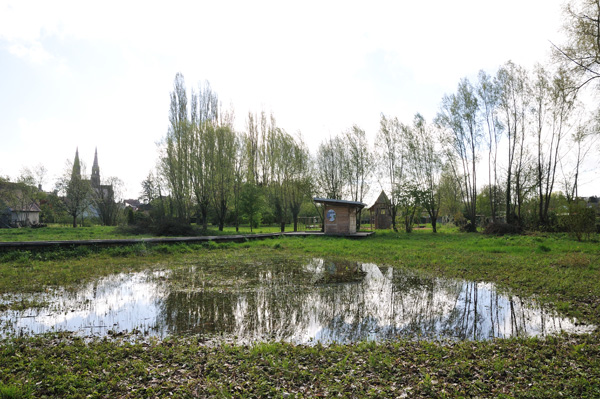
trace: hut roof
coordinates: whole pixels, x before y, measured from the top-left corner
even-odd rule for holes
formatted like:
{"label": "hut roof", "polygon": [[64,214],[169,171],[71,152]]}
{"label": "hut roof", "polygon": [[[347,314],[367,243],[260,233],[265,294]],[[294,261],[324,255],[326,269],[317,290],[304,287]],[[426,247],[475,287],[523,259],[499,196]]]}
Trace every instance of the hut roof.
{"label": "hut roof", "polygon": [[370,209],[374,207],[376,205],[382,204],[387,205],[389,205],[390,202],[389,199],[383,190],[382,190],[379,196],[375,202],[368,208]]}
{"label": "hut roof", "polygon": [[315,202],[330,204],[347,205],[355,206],[356,207],[360,209],[365,208],[366,204],[356,201],[350,201],[333,199],[319,198],[316,197],[312,199]]}

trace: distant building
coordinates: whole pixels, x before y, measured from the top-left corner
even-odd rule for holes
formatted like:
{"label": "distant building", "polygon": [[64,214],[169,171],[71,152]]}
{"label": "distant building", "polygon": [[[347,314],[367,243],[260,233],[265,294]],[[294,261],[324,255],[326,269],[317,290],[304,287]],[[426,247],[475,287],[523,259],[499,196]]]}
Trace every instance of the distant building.
{"label": "distant building", "polygon": [[133,211],[137,211],[141,206],[142,205],[140,201],[136,199],[128,199],[123,201],[125,208],[132,208]]}
{"label": "distant building", "polygon": [[371,216],[371,220],[374,225],[374,229],[390,229],[392,225],[392,218],[390,210],[390,203],[389,199],[383,190],[382,190],[379,196],[373,205],[368,209]]}
{"label": "distant building", "polygon": [[[97,148],[96,147],[90,180],[89,180],[91,191],[90,205],[88,209],[83,215],[87,217],[101,217],[101,210],[99,206],[102,202],[109,202],[114,201],[114,193],[112,185],[101,185],[100,170],[98,160]],[[81,168],[79,156],[77,147],[74,161],[73,163],[72,176],[77,176],[81,179]]]}
{"label": "distant building", "polygon": [[23,185],[22,183],[15,183],[4,181],[0,181],[0,228],[29,226],[39,224],[41,210],[38,203],[33,200],[33,194],[38,188]]}

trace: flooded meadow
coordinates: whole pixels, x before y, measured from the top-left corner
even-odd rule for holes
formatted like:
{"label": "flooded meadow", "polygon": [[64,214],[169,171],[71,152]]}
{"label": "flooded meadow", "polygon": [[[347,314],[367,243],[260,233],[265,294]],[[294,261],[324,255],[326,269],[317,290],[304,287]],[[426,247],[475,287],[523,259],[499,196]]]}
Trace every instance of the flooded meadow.
{"label": "flooded meadow", "polygon": [[159,337],[194,335],[212,342],[246,343],[272,341],[284,341],[298,344],[331,343],[348,343],[365,340],[380,341],[399,338],[437,340],[485,340],[495,338],[545,336],[563,331],[579,333],[592,331],[594,327],[581,324],[539,304],[534,298],[524,298],[499,289],[492,283],[446,279],[383,265],[314,258],[302,260],[275,258],[261,260],[229,258],[217,261],[190,261],[164,268],[157,266],[142,272],[116,274],[101,278],[77,288],[58,288],[35,294],[6,294],[0,297],[0,302],[7,310],[0,312],[1,336],[31,335],[56,331],[69,331],[81,336],[94,337],[129,335]]}

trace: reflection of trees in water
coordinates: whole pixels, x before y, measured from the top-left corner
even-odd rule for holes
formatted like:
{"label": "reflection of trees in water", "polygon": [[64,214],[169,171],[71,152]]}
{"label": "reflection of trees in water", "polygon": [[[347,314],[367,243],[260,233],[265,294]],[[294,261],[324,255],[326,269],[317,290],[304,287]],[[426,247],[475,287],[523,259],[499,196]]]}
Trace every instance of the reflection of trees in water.
{"label": "reflection of trees in water", "polygon": [[432,278],[388,268],[381,269],[372,264],[360,264],[355,262],[333,263],[317,259],[299,268],[258,268],[243,275],[252,288],[240,285],[227,286],[220,290],[172,291],[163,302],[158,323],[171,333],[225,334],[241,341],[270,340],[283,340],[301,343],[309,340],[346,342],[367,339],[391,339],[399,336],[433,338],[482,339],[526,335],[542,335],[560,330],[562,320],[517,297],[500,295],[491,284]]}

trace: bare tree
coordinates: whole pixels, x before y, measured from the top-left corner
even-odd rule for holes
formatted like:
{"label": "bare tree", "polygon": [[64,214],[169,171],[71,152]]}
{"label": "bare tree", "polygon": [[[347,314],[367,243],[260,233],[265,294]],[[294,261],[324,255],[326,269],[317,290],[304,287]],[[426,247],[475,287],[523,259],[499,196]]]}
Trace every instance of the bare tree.
{"label": "bare tree", "polygon": [[577,85],[573,85],[573,90],[578,90],[591,82],[600,78],[600,0],[572,0],[564,6],[563,12],[564,20],[563,29],[566,34],[566,43],[560,46],[554,44],[554,56],[559,60],[575,74],[582,79]]}
{"label": "bare tree", "polygon": [[401,193],[400,188],[403,183],[404,177],[405,145],[402,132],[403,127],[396,117],[389,118],[382,114],[380,121],[380,128],[376,137],[376,147],[380,151],[380,156],[378,160],[380,176],[380,182],[384,182],[388,186],[390,191],[389,202],[389,210],[392,221],[393,230],[397,232],[396,219],[397,211]]}
{"label": "bare tree", "polygon": [[320,144],[317,153],[317,178],[320,190],[325,197],[332,199],[342,199],[345,193],[345,184],[346,180],[345,171],[345,153],[343,141],[338,137],[330,138]]}
{"label": "bare tree", "polygon": [[476,215],[477,180],[477,163],[479,156],[479,149],[483,134],[477,119],[479,110],[478,100],[474,88],[467,79],[463,79],[459,84],[457,93],[443,96],[441,111],[436,118],[436,124],[445,130],[444,143],[447,149],[446,153],[451,163],[455,176],[461,183],[461,190],[469,224],[467,226],[468,231],[475,231],[477,226]]}
{"label": "bare tree", "polygon": [[433,233],[437,233],[437,220],[441,203],[441,194],[439,187],[442,170],[442,154],[441,150],[438,146],[436,134],[432,126],[428,124],[422,115],[417,113],[414,118],[412,127],[406,127],[405,131],[407,147],[407,165],[414,182],[414,187],[410,187],[410,192],[417,196],[417,203],[425,209],[429,215],[431,220]]}
{"label": "bare tree", "polygon": [[503,130],[503,126],[499,118],[499,88],[493,81],[492,77],[483,71],[479,71],[477,87],[476,89],[485,128],[487,132],[488,158],[488,195],[490,204],[492,221],[495,221],[498,213],[497,205],[498,201],[496,197],[499,191],[492,188],[498,186],[498,149]]}
{"label": "bare tree", "polygon": [[[368,182],[371,174],[373,159],[366,137],[365,131],[356,125],[353,125],[350,129],[345,132],[343,136],[347,144],[346,149],[347,153],[345,157],[346,165],[345,165],[349,191],[351,200],[354,201],[362,202],[369,188]],[[360,228],[360,224],[362,212],[362,208],[358,211],[357,222],[357,228]]]}
{"label": "bare tree", "polygon": [[533,107],[536,124],[535,134],[537,147],[537,179],[538,200],[539,204],[538,212],[539,222],[543,227],[549,223],[548,214],[550,203],[550,196],[553,190],[557,176],[557,168],[562,157],[561,150],[569,129],[569,122],[575,108],[575,92],[570,89],[574,84],[564,69],[560,69],[552,79],[542,67],[537,67],[533,86],[534,93],[533,97],[535,106]]}
{"label": "bare tree", "polygon": [[511,62],[509,62],[502,66],[499,70],[496,77],[496,84],[499,90],[501,117],[506,130],[506,136],[508,140],[508,159],[505,166],[506,170],[506,219],[507,223],[512,223],[516,215],[512,200],[513,199],[512,190],[515,183],[512,179],[517,180],[521,173],[520,169],[523,164],[524,149],[523,145],[526,133],[527,123],[527,112],[529,108],[530,94],[528,75],[525,70]]}

